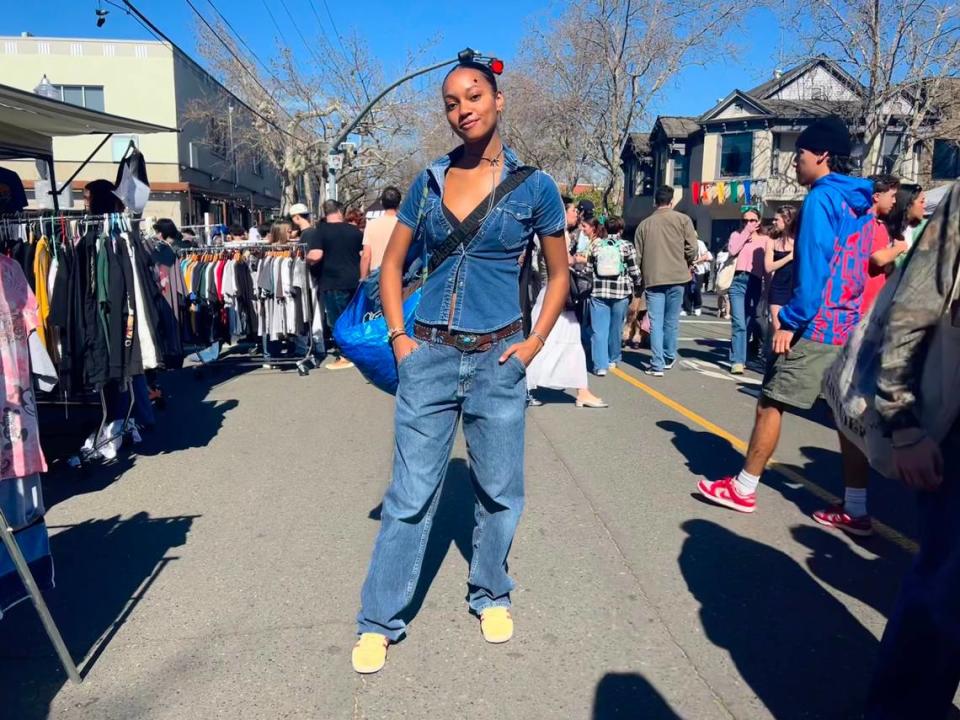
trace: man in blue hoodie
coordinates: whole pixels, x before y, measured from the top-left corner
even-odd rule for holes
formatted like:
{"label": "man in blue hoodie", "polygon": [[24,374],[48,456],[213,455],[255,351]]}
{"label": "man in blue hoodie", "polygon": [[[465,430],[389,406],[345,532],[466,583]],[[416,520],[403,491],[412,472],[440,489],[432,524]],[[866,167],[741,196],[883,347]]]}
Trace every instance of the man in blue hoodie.
{"label": "man in blue hoodie", "polygon": [[[761,475],[778,444],[785,408],[810,409],[819,397],[822,378],[860,318],[861,297],[865,286],[867,262],[872,246],[872,228],[869,212],[873,203],[873,185],[870,181],[841,174],[851,151],[851,138],[844,122],[835,117],[816,120],[801,133],[797,141],[794,165],[799,183],[810,189],[801,209],[795,249],[794,291],[790,301],[779,311],[780,329],[774,334],[772,347],[775,358],[768,367],[743,468],[737,476],[698,482],[699,493],[712,502],[741,512],[752,513],[756,506],[756,491]],[[840,435],[845,477],[869,472],[865,457]]]}

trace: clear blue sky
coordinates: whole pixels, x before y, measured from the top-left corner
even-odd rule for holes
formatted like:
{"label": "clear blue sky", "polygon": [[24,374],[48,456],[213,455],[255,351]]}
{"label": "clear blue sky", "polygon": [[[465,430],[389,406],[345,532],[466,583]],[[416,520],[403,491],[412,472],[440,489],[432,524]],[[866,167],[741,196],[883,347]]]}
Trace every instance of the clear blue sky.
{"label": "clear blue sky", "polygon": [[[333,20],[341,34],[355,29],[365,36],[374,52],[384,61],[386,77],[392,77],[409,53],[434,38],[440,38],[423,57],[424,64],[454,55],[466,45],[509,61],[516,52],[530,16],[547,11],[547,3],[530,0],[488,0],[476,3],[453,3],[439,0],[403,2],[396,0],[327,0]],[[718,57],[704,69],[696,68],[684,73],[667,93],[657,110],[658,114],[699,115],[735,88],[748,89],[769,77],[775,65],[781,33],[771,13],[759,9],[746,15],[737,25],[748,29],[750,39],[763,39],[744,48],[736,58]],[[14,35],[26,30],[36,35],[98,38],[152,38],[131,16],[104,1],[102,7],[111,11],[103,28],[95,27],[97,0],[55,0],[51,3],[11,1],[0,15],[0,35]],[[262,0],[214,0],[215,4],[264,60],[271,57],[277,32]],[[184,0],[132,0],[136,6],[175,42],[196,59],[195,15]],[[266,0],[284,33],[285,41],[293,47],[302,45],[282,4],[284,2],[308,40],[320,32],[321,20],[324,31],[332,32],[324,0]],[[207,0],[192,0],[199,11],[211,20],[215,14]],[[309,61],[309,53],[303,52],[304,63]]]}

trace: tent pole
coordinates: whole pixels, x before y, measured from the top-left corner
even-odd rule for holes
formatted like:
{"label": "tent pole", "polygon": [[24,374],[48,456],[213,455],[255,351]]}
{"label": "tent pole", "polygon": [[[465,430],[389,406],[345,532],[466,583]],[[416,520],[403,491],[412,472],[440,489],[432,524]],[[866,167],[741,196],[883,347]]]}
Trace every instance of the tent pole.
{"label": "tent pole", "polygon": [[106,133],[103,139],[84,161],[79,165],[77,169],[65,182],[63,186],[56,192],[62,193],[70,184],[91,161],[96,154],[114,134],[112,133]]}
{"label": "tent pole", "polygon": [[80,684],[82,680],[79,673],[33,577],[28,565],[19,548],[13,532],[1,510],[0,511],[0,535],[22,581],[30,596],[45,629],[69,678],[75,683]]}
{"label": "tent pole", "polygon": [[60,211],[59,202],[59,192],[57,192],[57,186],[53,156],[51,155],[45,158],[48,166],[50,179],[50,192],[52,196],[54,212],[56,213]]}

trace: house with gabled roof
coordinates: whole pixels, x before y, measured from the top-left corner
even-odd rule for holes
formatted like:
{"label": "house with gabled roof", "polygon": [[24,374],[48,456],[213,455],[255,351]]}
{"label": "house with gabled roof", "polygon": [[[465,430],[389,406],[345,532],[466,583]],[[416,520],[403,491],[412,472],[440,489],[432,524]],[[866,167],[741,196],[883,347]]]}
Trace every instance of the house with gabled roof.
{"label": "house with gabled roof", "polygon": [[[815,119],[831,115],[857,118],[864,91],[861,84],[832,59],[817,56],[785,72],[776,72],[774,77],[749,90],[735,89],[698,117],[659,116],[648,136],[642,163],[636,150],[640,139],[631,135],[621,155],[625,178],[624,216],[630,229],[652,210],[652,193],[659,185],[670,184],[675,188],[676,208],[692,216],[702,239],[712,248],[720,248],[738,225],[742,206],[755,205],[769,218],[785,203],[800,203],[807,192],[796,181],[792,165],[797,136]],[[910,103],[906,97],[896,100],[890,126],[865,153],[869,167],[889,168],[899,159],[899,175],[910,181],[929,178],[930,153],[919,143],[904,148],[903,119],[910,111]],[[860,129],[851,127],[855,136]]]}

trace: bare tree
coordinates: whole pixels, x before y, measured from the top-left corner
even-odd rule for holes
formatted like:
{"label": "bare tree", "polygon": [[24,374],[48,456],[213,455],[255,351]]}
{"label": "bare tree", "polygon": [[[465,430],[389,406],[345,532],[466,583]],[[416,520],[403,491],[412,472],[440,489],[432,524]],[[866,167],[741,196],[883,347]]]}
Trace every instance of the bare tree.
{"label": "bare tree", "polygon": [[[256,113],[240,112],[246,121],[234,125],[234,152],[241,156],[266,159],[281,171],[283,210],[296,202],[304,202],[315,211],[316,198],[325,196],[328,154],[332,140],[384,83],[381,68],[364,42],[356,35],[339,37],[336,44],[323,35],[313,39],[308,57],[281,46],[267,67],[259,66],[251,55],[238,45],[222,23],[213,26],[218,38],[202,23],[198,28],[198,47],[215,77]],[[339,199],[346,205],[364,205],[375,197],[383,184],[406,179],[397,176],[411,150],[409,139],[416,131],[413,112],[417,96],[412,88],[402,88],[378,103],[354,132],[360,141],[349,144],[338,177]],[[197,103],[190,111],[191,118],[216,126],[225,116],[227,99]]]}
{"label": "bare tree", "polygon": [[558,92],[549,69],[523,60],[516,68],[509,68],[502,83],[506,98],[504,116],[504,135],[506,140],[519,154],[523,162],[534,165],[550,173],[560,182],[572,190],[583,175],[588,161],[588,146],[582,141],[580,120],[574,106],[568,97]]}
{"label": "bare tree", "polygon": [[959,118],[957,80],[960,75],[960,6],[953,0],[813,0],[803,6],[802,16],[798,14],[794,2],[783,8],[785,15],[811,30],[808,34],[813,40],[802,50],[808,54],[824,54],[834,59],[863,86],[862,104],[854,109],[854,119],[862,130],[864,144],[870,149],[865,170],[869,172],[884,169],[883,134],[892,129],[903,139],[894,150],[893,172],[898,172],[913,143],[929,140],[933,133],[956,132],[956,128],[944,127],[953,118]]}
{"label": "bare tree", "polygon": [[559,18],[534,22],[522,55],[526,63],[549,71],[549,77],[562,100],[560,107],[548,105],[541,119],[546,122],[546,112],[567,112],[578,125],[577,146],[603,179],[602,196],[606,206],[620,205],[622,193],[620,154],[630,132],[651,121],[653,106],[681,71],[692,65],[701,64],[724,46],[726,32],[734,20],[741,17],[752,1],[734,4],[700,0],[573,0]]}

